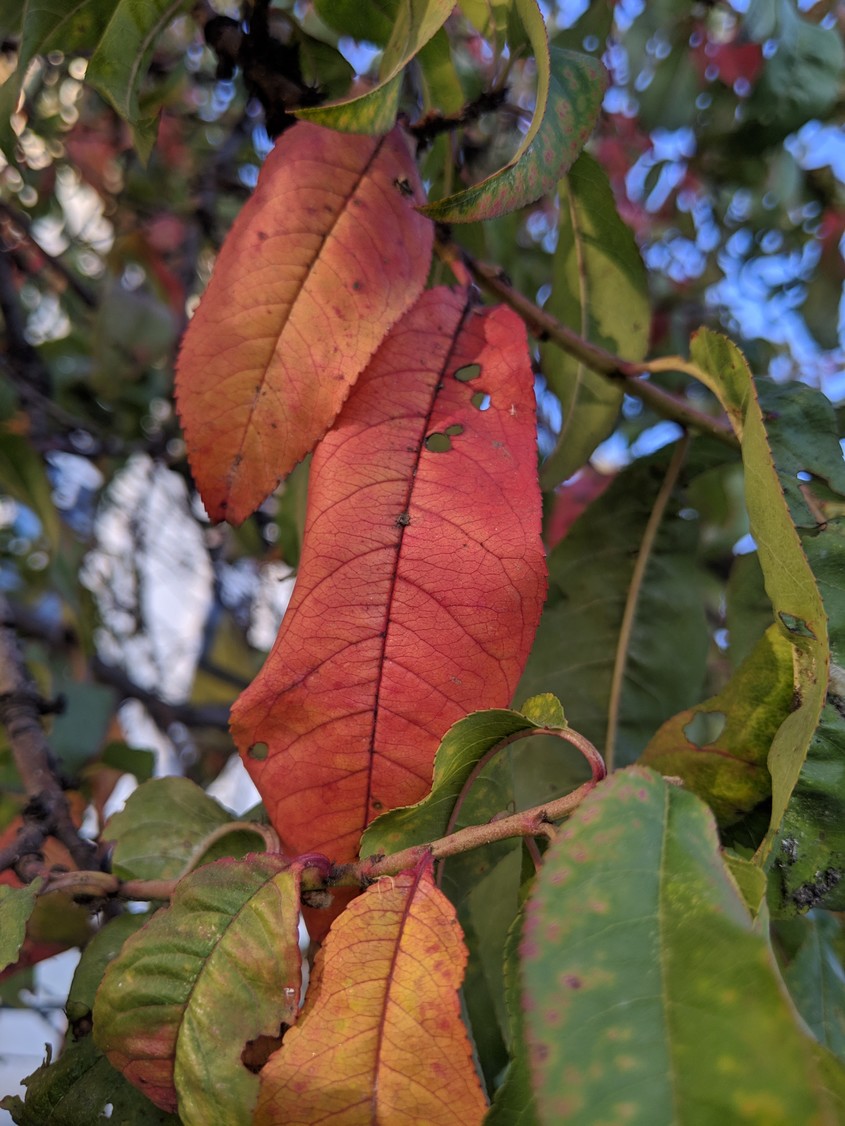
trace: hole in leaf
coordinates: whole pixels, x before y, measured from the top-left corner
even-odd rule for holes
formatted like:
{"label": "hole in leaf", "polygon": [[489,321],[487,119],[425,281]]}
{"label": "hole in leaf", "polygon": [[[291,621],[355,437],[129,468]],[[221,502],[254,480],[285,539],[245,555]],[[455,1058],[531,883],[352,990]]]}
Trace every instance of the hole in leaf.
{"label": "hole in leaf", "polygon": [[425,440],[425,446],[428,451],[440,453],[451,450],[451,439],[446,433],[436,432],[427,436]]}
{"label": "hole in leaf", "polygon": [[456,436],[463,433],[464,428],[461,424],[452,424],[445,429],[445,434],[449,436]]}
{"label": "hole in leaf", "polygon": [[790,633],[805,637],[816,638],[813,632],[804,620],[785,612],[779,612],[778,616],[785,627]]}
{"label": "hole in leaf", "polygon": [[241,1061],[248,1070],[255,1074],[259,1073],[266,1063],[270,1055],[281,1046],[284,1034],[289,1026],[283,1022],[280,1026],[280,1032],[278,1036],[260,1035],[256,1038],[247,1042],[241,1055]]}
{"label": "hole in leaf", "polygon": [[683,729],[685,737],[696,746],[703,748],[715,742],[723,732],[727,718],[724,712],[716,711],[714,712],[699,712],[693,718]]}
{"label": "hole in leaf", "polygon": [[481,365],[476,363],[463,366],[455,371],[454,378],[462,382],[469,382],[479,377],[481,373]]}
{"label": "hole in leaf", "polygon": [[249,747],[248,752],[249,757],[258,761],[262,761],[266,759],[269,752],[269,748],[267,744],[263,742],[257,742]]}
{"label": "hole in leaf", "polygon": [[491,398],[489,394],[480,391],[475,393],[471,397],[471,404],[479,410],[485,411],[490,408]]}

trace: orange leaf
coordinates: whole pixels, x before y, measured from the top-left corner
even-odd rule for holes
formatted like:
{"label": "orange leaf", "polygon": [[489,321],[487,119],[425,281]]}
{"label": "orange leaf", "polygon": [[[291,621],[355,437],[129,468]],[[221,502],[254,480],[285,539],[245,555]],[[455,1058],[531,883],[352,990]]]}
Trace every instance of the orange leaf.
{"label": "orange leaf", "polygon": [[303,1013],[261,1073],[261,1087],[254,1121],[257,1126],[304,1126],[316,1122],[352,1126],[379,1123],[470,1126],[481,1122],[487,1107],[472,1060],[470,1044],[460,1016],[458,993],[468,956],[453,905],[434,885],[428,868],[381,880],[353,902],[334,924],[317,958]]}
{"label": "orange leaf", "polygon": [[266,160],[255,191],[238,216],[221,249],[210,284],[185,335],[178,363],[176,394],[193,474],[211,518],[240,522],[252,512],[329,428],[354,382],[387,332],[421,292],[428,271],[433,239],[433,225],[413,208],[424,199],[414,162],[398,128],[386,137],[345,136],[304,122],[287,131]]}
{"label": "orange leaf", "polygon": [[438,289],[427,292],[387,338],[312,460],[303,553],[294,594],[275,645],[258,677],[236,702],[231,716],[234,737],[286,849],[296,854],[319,849],[340,862],[354,857],[363,828],[383,810],[416,802],[429,791],[434,755],[446,729],[469,710],[508,706],[531,645],[545,594],[545,565],[540,536],[540,496],[537,481],[533,382],[524,327],[511,310],[469,308],[464,294]]}

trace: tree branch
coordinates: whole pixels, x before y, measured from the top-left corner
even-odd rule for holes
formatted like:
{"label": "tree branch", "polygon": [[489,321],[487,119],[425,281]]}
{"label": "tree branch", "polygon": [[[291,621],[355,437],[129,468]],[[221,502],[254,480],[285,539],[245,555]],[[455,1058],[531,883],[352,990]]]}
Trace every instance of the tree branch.
{"label": "tree branch", "polygon": [[[0,721],[6,729],[15,765],[30,801],[24,812],[24,829],[16,842],[14,864],[19,863],[26,855],[39,854],[41,844],[47,836],[53,836],[63,844],[80,868],[97,867],[97,850],[93,844],[80,838],[74,825],[60,778],[60,768],[50,748],[42,727],[43,702],[27,670],[16,634],[9,624],[11,611],[6,598],[0,594]],[[41,831],[41,841],[36,844],[36,830]]]}

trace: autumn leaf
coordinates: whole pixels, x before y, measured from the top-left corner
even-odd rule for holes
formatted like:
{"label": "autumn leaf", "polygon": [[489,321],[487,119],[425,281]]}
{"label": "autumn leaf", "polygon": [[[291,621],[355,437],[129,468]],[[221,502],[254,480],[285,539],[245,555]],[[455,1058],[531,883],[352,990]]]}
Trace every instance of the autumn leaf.
{"label": "autumn leaf", "polygon": [[248,1122],[251,1105],[257,1094],[257,1080],[241,1059],[246,1044],[262,1035],[278,1036],[280,1025],[296,1020],[300,985],[300,957],[298,945],[299,869],[277,855],[266,854],[238,861],[225,859],[200,868],[179,881],[169,907],[156,913],[140,931],[128,938],[107,969],[93,1006],[94,1039],[112,1065],[159,1107],[171,1112],[177,1109],[184,1126],[205,1126],[217,1122],[233,1126]]}
{"label": "autumn leaf", "polygon": [[355,381],[394,322],[407,310],[421,291],[428,271],[433,237],[431,224],[413,208],[423,197],[415,165],[398,129],[386,137],[340,136],[318,126],[302,122],[286,132],[266,160],[253,195],[238,216],[220,252],[210,284],[185,335],[178,364],[176,394],[194,477],[211,518],[240,522],[256,508],[331,425]]}
{"label": "autumn leaf", "polygon": [[317,957],[305,1007],[299,1020],[261,1072],[261,1086],[254,1121],[257,1126],[309,1126],[316,1121],[354,1126],[390,1122],[431,1126],[471,1126],[482,1121],[486,1107],[460,1011],[458,993],[468,957],[453,905],[434,885],[428,868],[381,880],[350,905],[334,925]]}
{"label": "autumn leaf", "polygon": [[471,308],[464,294],[438,289],[427,292],[387,339],[360,381],[335,426],[313,456],[303,553],[294,594],[275,645],[260,675],[236,702],[231,716],[234,737],[285,847],[295,853],[320,849],[336,860],[354,859],[361,833],[371,819],[384,810],[417,802],[430,788],[434,756],[445,729],[470,710],[508,706],[534,636],[545,592],[545,565],[540,539],[540,499],[536,473],[534,398],[524,327],[510,310]]}

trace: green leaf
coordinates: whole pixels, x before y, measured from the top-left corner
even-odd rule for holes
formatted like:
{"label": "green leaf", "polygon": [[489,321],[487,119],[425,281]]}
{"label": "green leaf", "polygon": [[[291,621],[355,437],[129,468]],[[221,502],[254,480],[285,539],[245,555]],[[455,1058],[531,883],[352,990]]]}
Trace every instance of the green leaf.
{"label": "green leaf", "polygon": [[531,697],[524,702],[519,711],[533,722],[544,727],[551,727],[564,728],[568,726],[561,703],[552,693],[543,693],[536,696]]}
{"label": "green leaf", "polygon": [[786,501],[772,454],[756,389],[744,357],[732,342],[717,333],[702,329],[692,338],[691,353],[703,379],[723,404],[741,441],[750,529],[755,541],[767,591],[780,629],[794,647],[794,683],[797,705],[775,735],[768,762],[772,780],[772,810],[770,831],[758,852],[758,863],[767,862],[802,768],[812,736],[819,723],[826,693],[829,658],[826,612]]}
{"label": "green leaf", "polygon": [[776,38],[778,48],[767,61],[762,74],[746,106],[747,113],[758,121],[777,130],[781,138],[813,117],[824,117],[835,103],[839,93],[845,62],[845,49],[838,31],[801,18],[790,0],[756,0],[746,16],[746,26],[751,36],[759,41]]}
{"label": "green leaf", "polygon": [[485,1119],[485,1126],[538,1126],[539,1122],[536,1111],[530,1073],[529,1058],[524,1026],[525,1022],[521,994],[518,957],[523,927],[523,917],[521,913],[513,922],[507,936],[504,952],[504,982],[506,1003],[509,1016],[510,1046],[512,1058],[501,1086],[496,1090],[490,1110]]}
{"label": "green leaf", "polygon": [[0,1106],[9,1112],[17,1126],[84,1126],[109,1120],[117,1126],[180,1126],[179,1118],[157,1108],[109,1064],[89,1035],[76,1041],[70,1039],[57,1062],[44,1064],[23,1081],[27,1089],[25,1101],[14,1095],[0,1101]]}
{"label": "green leaf", "polygon": [[713,816],[697,798],[641,768],[630,768],[601,783],[575,813],[549,849],[527,908],[522,951],[526,1021],[540,1121],[590,1126],[601,1120],[637,1125],[749,1122],[767,1126],[825,1122],[811,1045],[799,1029],[781,989],[766,939],[753,929],[752,920],[722,862]]}
{"label": "green leaf", "polygon": [[[612,485],[585,511],[549,556],[549,597],[516,699],[549,690],[565,701],[568,723],[607,754],[608,719],[613,671],[637,556],[669,461],[670,451],[665,450],[635,463],[617,476]],[[692,523],[674,518],[683,504],[683,474],[656,537],[638,597],[631,635],[624,653],[624,672],[615,747],[616,761],[624,765],[636,759],[658,726],[676,712],[701,700],[708,642],[703,596],[704,573],[696,559],[697,533]]]}
{"label": "green leaf", "polygon": [[453,62],[450,41],[445,29],[441,27],[426,45],[422,47],[418,55],[418,61],[421,69],[425,112],[438,111],[446,115],[458,115],[462,109],[465,101],[464,93]]}
{"label": "green leaf", "polygon": [[732,668],[737,668],[750,653],[773,621],[773,610],[766,589],[757,551],[736,556],[732,564],[726,591],[726,620],[729,636],[729,657]]}
{"label": "green leaf", "polygon": [[51,552],[55,552],[59,545],[60,533],[60,522],[52,497],[52,488],[45,471],[43,458],[36,451],[30,441],[19,435],[0,431],[0,491],[24,504],[38,517]]}
{"label": "green leaf", "polygon": [[138,931],[149,919],[149,913],[131,913],[127,912],[109,921],[95,934],[83,951],[72,980],[65,1008],[69,1021],[73,1023],[83,1020],[91,1014],[94,1005],[95,995],[108,965],[119,953],[127,939]]}
{"label": "green leaf", "polygon": [[[458,797],[478,762],[495,747],[541,732],[548,733],[545,725],[517,711],[494,709],[470,714],[453,725],[446,733],[436,753],[431,794],[417,804],[392,810],[375,819],[367,828],[361,839],[360,855],[388,854],[416,844],[436,839],[445,834]],[[496,810],[491,808],[488,818]]]}
{"label": "green leaf", "polygon": [[209,834],[232,821],[231,816],[196,784],[184,778],[168,777],[145,782],[131,794],[124,809],[110,817],[101,834],[104,840],[115,842],[111,869],[120,879],[165,879],[179,876]]}
{"label": "green leaf", "polygon": [[118,0],[111,4],[108,21],[98,41],[87,70],[86,79],[132,127],[136,148],[143,161],[148,158],[155,140],[158,120],[144,117],[139,101],[140,88],[149,66],[158,38],[175,17],[192,7],[191,0]]}
{"label": "green leaf", "polygon": [[845,970],[841,959],[844,949],[842,924],[838,918],[820,910],[814,910],[803,918],[777,924],[776,935],[782,943],[786,937],[797,945],[783,972],[784,980],[799,1011],[816,1038],[841,1060],[845,1060]]}
{"label": "green leaf", "polygon": [[29,884],[18,888],[0,885],[0,972],[17,961],[26,933],[26,925],[36,905],[38,892],[44,881],[39,878]]}
{"label": "green leaf", "polygon": [[133,774],[139,783],[147,781],[152,777],[155,766],[155,751],[132,747],[122,742],[114,741],[107,744],[100,757],[100,761],[103,765],[112,767],[126,773]]}
{"label": "green leaf", "polygon": [[177,1103],[183,1126],[248,1126],[258,1091],[258,1078],[241,1061],[246,1044],[260,1036],[278,1037],[282,1023],[292,1024],[297,1016],[301,975],[298,933],[300,870],[278,855],[263,855],[244,861],[224,860],[195,871],[178,883],[170,907],[157,912],[142,930],[128,940],[105,974],[94,1003],[94,1033],[97,1044],[113,1064],[160,1108],[175,1112]]}
{"label": "green leaf", "polygon": [[667,720],[651,740],[639,761],[665,775],[680,776],[687,787],[710,806],[720,824],[729,825],[770,795],[771,782],[766,763],[773,738],[792,707],[793,687],[792,647],[778,626],[772,625],[720,694]]}
{"label": "green leaf", "polygon": [[[558,242],[553,261],[552,290],[546,309],[563,323],[575,329],[581,337],[633,362],[643,358],[647,350],[651,318],[645,269],[632,232],[618,215],[607,174],[589,154],[583,152],[559,185],[560,211]],[[544,488],[553,488],[581,467],[599,443],[608,437],[615,426],[624,390],[556,347],[541,345],[542,370],[563,408],[563,425],[555,448],[544,464],[540,477]]]}
{"label": "green leaf", "polygon": [[734,879],[752,916],[756,918],[760,913],[765,904],[767,881],[765,873],[752,861],[729,850],[725,850],[723,857],[730,873]]}
{"label": "green leaf", "polygon": [[315,10],[323,22],[341,35],[350,37],[358,41],[370,42],[379,46],[385,45],[390,38],[400,0],[372,0],[364,5],[358,0],[314,0]]}
{"label": "green leaf", "polygon": [[535,0],[516,0],[516,5],[530,40],[536,61],[538,80],[535,109],[531,125],[516,154],[506,166],[476,185],[419,209],[435,221],[464,223],[496,217],[532,202],[553,189],[581,151],[596,122],[608,81],[607,74],[600,62],[590,56],[549,47],[544,20]]}
{"label": "green leaf", "polygon": [[513,5],[513,0],[459,0],[459,7],[466,18],[485,38],[494,38],[500,48],[504,44],[507,32],[509,11]]}
{"label": "green leaf", "polygon": [[427,0],[422,4],[409,0],[400,0],[395,12],[391,34],[384,51],[379,70],[379,82],[374,88],[362,94],[336,102],[295,110],[298,117],[341,131],[376,134],[388,132],[395,122],[404,68],[432,38],[445,22],[454,6],[451,0]]}
{"label": "green leaf", "polygon": [[825,520],[819,509],[829,504],[832,513],[842,512],[845,493],[845,473],[836,418],[830,402],[820,393],[799,383],[783,387],[763,379],[758,384],[774,466],[793,520],[799,527],[800,541],[826,614],[830,664],[825,705],[780,827],[780,847],[774,854],[779,873],[783,911],[791,912],[819,904],[834,910],[845,908],[845,758],[845,581],[845,520],[840,516]]}

